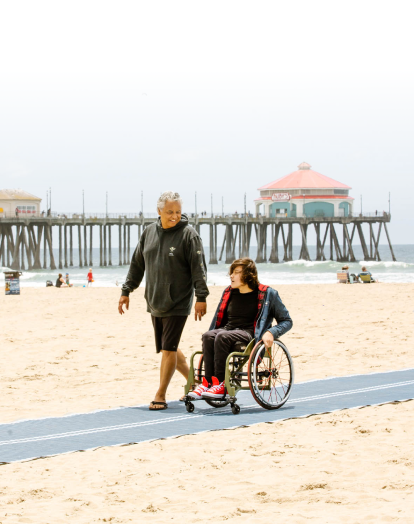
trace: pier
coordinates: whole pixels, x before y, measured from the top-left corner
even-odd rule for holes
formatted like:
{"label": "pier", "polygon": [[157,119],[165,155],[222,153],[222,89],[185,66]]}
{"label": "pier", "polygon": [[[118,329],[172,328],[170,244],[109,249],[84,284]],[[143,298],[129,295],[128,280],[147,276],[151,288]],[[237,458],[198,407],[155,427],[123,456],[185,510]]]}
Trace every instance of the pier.
{"label": "pier", "polygon": [[[276,263],[292,261],[294,229],[300,235],[301,243],[299,259],[311,260],[308,247],[308,233],[314,229],[316,236],[316,261],[335,260],[339,262],[355,262],[353,243],[358,238],[366,261],[380,261],[379,245],[381,234],[384,229],[393,262],[396,260],[387,226],[392,216],[386,212],[382,214],[372,213],[343,217],[304,216],[300,217],[255,217],[235,214],[228,216],[213,215],[209,217],[197,215],[189,216],[190,224],[206,239],[205,232],[209,240],[209,264],[217,264],[220,260],[228,264],[237,258],[250,255],[252,238],[257,245],[256,263]],[[131,247],[131,230],[135,227],[139,238],[146,227],[156,220],[156,216],[114,214],[105,216],[93,215],[66,214],[48,217],[41,216],[0,218],[0,265],[16,270],[49,268],[53,270],[73,267],[112,266],[113,253],[112,242],[114,235],[118,236],[118,253],[119,265],[129,265],[135,245]],[[93,260],[94,237],[99,245],[99,260]],[[218,229],[224,227],[222,244],[218,245]],[[77,260],[74,260],[74,248],[78,249]],[[54,245],[59,252],[56,258],[54,251]]]}

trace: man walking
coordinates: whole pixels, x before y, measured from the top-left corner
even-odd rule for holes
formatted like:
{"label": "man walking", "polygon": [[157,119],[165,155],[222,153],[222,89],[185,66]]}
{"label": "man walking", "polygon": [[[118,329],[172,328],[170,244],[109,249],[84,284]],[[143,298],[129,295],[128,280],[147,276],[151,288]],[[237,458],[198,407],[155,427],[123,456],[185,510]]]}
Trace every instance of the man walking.
{"label": "man walking", "polygon": [[149,410],[161,410],[167,408],[166,397],[167,388],[176,369],[187,379],[189,370],[186,360],[178,345],[188,316],[191,312],[194,290],[196,295],[195,320],[200,320],[206,313],[206,298],[209,293],[206,282],[206,264],[201,239],[197,232],[189,225],[187,216],[181,213],[182,201],[179,194],[169,191],[163,193],[157,201],[158,221],[145,228],[134,253],[126,280],[123,286],[118,308],[120,314],[124,314],[123,305],[129,310],[129,294],[139,286],[146,272],[145,298],[147,302],[147,310],[151,315],[154,330],[157,353],[162,352],[160,372],[160,385],[154,399],[150,405]]}

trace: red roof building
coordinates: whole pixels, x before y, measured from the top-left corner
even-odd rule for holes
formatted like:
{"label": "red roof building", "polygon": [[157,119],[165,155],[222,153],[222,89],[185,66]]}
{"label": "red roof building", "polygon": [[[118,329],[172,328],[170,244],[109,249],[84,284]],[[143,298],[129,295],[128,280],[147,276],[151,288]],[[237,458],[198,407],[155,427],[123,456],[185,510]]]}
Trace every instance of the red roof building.
{"label": "red roof building", "polygon": [[348,195],[351,187],[315,171],[311,167],[308,163],[304,162],[298,166],[298,170],[259,188],[260,197],[255,200],[256,212],[268,217],[286,216],[291,217],[323,217],[348,216],[352,214],[353,198]]}

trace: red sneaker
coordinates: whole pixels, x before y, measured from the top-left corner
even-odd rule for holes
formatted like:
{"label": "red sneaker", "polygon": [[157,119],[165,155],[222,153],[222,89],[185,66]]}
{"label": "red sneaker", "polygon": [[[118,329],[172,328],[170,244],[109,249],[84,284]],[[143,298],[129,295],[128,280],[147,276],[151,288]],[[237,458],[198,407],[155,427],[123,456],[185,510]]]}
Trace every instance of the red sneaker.
{"label": "red sneaker", "polygon": [[192,391],[188,393],[188,396],[194,399],[200,399],[202,398],[202,394],[209,389],[209,385],[205,377],[203,377],[202,382],[199,386]]}
{"label": "red sneaker", "polygon": [[225,384],[224,382],[219,383],[219,381],[216,377],[212,377],[212,382],[213,384],[211,388],[210,388],[202,394],[203,399],[204,398],[222,398],[226,395],[226,391]]}

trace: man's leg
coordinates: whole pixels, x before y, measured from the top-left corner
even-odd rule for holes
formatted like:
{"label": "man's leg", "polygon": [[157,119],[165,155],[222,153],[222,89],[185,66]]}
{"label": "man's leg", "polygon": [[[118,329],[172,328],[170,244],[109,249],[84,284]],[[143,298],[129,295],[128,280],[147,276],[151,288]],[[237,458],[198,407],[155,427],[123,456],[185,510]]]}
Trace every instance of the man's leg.
{"label": "man's leg", "polygon": [[[166,392],[174,373],[177,368],[184,376],[188,377],[188,367],[184,355],[178,348],[179,342],[187,317],[183,316],[160,318],[152,317],[154,328],[157,350],[162,352],[162,356],[160,370],[160,385],[154,399],[155,402],[166,402]],[[163,406],[155,406],[151,409],[163,409]],[[172,348],[168,350],[162,348]]]}
{"label": "man's leg", "polygon": [[186,380],[188,379],[189,369],[189,367],[187,363],[186,358],[180,349],[177,349],[177,363],[176,368],[183,376]]}
{"label": "man's leg", "polygon": [[247,345],[252,338],[252,335],[245,331],[241,330],[232,330],[228,331],[224,330],[217,334],[214,346],[214,375],[221,383],[225,378],[225,374],[226,362],[228,355],[234,351],[234,344],[237,342],[241,342]]}
{"label": "man's leg", "polygon": [[177,352],[173,351],[168,351],[162,350],[162,357],[160,371],[160,385],[158,390],[155,396],[154,401],[159,402],[166,402],[166,392],[177,366]]}

